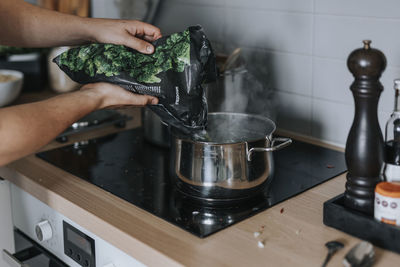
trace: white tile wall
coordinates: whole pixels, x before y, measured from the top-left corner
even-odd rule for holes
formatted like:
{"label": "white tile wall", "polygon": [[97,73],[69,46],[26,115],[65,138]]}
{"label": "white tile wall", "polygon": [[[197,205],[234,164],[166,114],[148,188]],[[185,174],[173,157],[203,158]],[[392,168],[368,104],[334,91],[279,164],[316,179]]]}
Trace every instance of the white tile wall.
{"label": "white tile wall", "polygon": [[383,18],[399,18],[399,0],[386,0],[382,1],[376,0],[315,0],[315,13],[332,14],[352,16],[374,17]]}
{"label": "white tile wall", "polygon": [[312,15],[300,13],[290,13],[276,12],[253,9],[227,8],[227,19],[225,31],[226,31],[226,40],[240,46],[260,48],[271,50],[297,53],[311,55],[312,51]]}
{"label": "white tile wall", "polygon": [[208,37],[214,41],[225,41],[225,33],[224,29],[225,23],[225,15],[226,13],[224,7],[213,6],[209,5],[199,6],[188,4],[184,4],[174,1],[170,2],[168,5],[164,4],[161,14],[157,17],[156,22],[164,34],[169,34],[175,32],[184,30],[187,26],[199,24],[203,26]]}
{"label": "white tile wall", "polygon": [[305,135],[311,135],[311,131],[312,105],[312,99],[308,97],[297,95],[297,94],[281,92],[277,91],[275,94],[275,98],[278,104],[277,116],[276,121],[278,127],[287,130]]}
{"label": "white tile wall", "polygon": [[[354,111],[353,97],[349,89],[353,79],[345,64],[350,51],[362,46],[362,39],[372,39],[372,46],[383,51],[387,57],[388,65],[381,79],[385,89],[381,96],[378,115],[382,129],[389,115],[393,105],[393,79],[400,76],[400,1],[396,0],[255,0],[165,0],[156,23],[166,33],[178,31],[191,24],[202,24],[211,40],[218,42],[219,50],[231,51],[237,46],[243,47],[243,53],[247,60],[253,64],[249,67],[255,71],[257,79],[266,84],[265,89],[274,89],[278,127],[308,135],[345,146]],[[100,0],[100,4],[107,2],[109,6],[113,1]]]}
{"label": "white tile wall", "polygon": [[[208,5],[213,6],[225,6],[225,5],[227,1],[229,2],[230,0],[200,0],[202,1],[196,0],[167,0],[170,4],[172,2],[184,4],[190,4],[200,6]],[[161,0],[164,1],[166,1],[165,0]]]}
{"label": "white tile wall", "polygon": [[[384,52],[388,59],[388,64],[400,66],[400,37],[399,33],[400,25],[400,12],[399,19],[388,19],[344,16],[320,15],[315,15],[315,29],[314,54],[318,56],[346,59],[350,52],[356,48],[362,46],[362,40],[367,39],[373,40],[371,46],[378,48]],[[399,6],[400,9],[400,1]]]}
{"label": "white tile wall", "polygon": [[117,6],[115,0],[92,0],[91,5],[91,13],[93,17],[104,18],[119,18],[120,14],[119,9],[118,11]]}
{"label": "white tile wall", "polygon": [[266,83],[270,80],[272,88],[285,92],[292,92],[304,96],[312,96],[312,87],[311,83],[312,79],[312,57],[298,54],[285,53],[273,51],[266,51],[262,49],[244,48],[242,53],[248,62],[251,62],[250,70],[258,72],[259,76],[257,78]]}
{"label": "white tile wall", "polygon": [[318,138],[334,143],[341,144],[345,144],[353,119],[354,115],[354,106],[340,103],[317,99],[312,99],[312,136]]}
{"label": "white tile wall", "polygon": [[394,95],[393,80],[397,78],[400,78],[400,67],[396,67],[388,66],[384,72],[380,80],[383,86],[384,86],[384,90],[381,96],[379,104],[379,110],[384,111],[392,111],[394,106]]}
{"label": "white tile wall", "polygon": [[[313,97],[329,101],[332,101],[352,105],[354,102],[352,94],[349,88],[353,80],[353,76],[349,71],[345,60],[332,59],[328,58],[314,57],[313,62],[314,69],[313,76]],[[384,88],[380,98],[379,107],[379,111],[392,111],[394,103],[393,79],[400,78],[400,68],[396,67],[388,66],[384,72],[380,80]]]}
{"label": "white tile wall", "polygon": [[227,5],[231,7],[240,7],[252,9],[265,9],[281,11],[288,12],[313,12],[313,0],[299,0],[295,1],[291,0],[247,0],[248,1],[240,0],[227,0]]}
{"label": "white tile wall", "polygon": [[273,66],[275,75],[274,76],[275,83],[276,87],[275,88],[282,91],[294,93],[300,95],[311,97],[312,95],[312,57],[303,55],[274,52],[273,54],[274,60],[274,64]]}
{"label": "white tile wall", "polygon": [[347,67],[346,61],[342,60],[324,58],[314,57],[313,60],[313,65],[314,69],[313,76],[313,94],[314,98],[316,98],[328,101],[333,101],[351,105],[354,101],[353,102],[353,97],[349,87],[353,81],[353,76],[349,71]]}

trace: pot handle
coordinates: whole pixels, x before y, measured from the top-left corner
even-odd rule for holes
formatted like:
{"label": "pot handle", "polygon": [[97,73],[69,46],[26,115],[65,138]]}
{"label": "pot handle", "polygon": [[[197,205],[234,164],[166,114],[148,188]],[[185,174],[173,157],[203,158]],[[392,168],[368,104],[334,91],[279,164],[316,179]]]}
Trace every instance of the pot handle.
{"label": "pot handle", "polygon": [[[258,152],[272,152],[283,148],[286,147],[292,143],[292,140],[289,138],[273,138],[271,142],[271,146],[270,147],[262,148],[257,147],[249,149],[247,153],[247,157],[248,161],[252,161],[251,160],[253,153]],[[277,142],[279,142],[278,146],[274,144]]]}

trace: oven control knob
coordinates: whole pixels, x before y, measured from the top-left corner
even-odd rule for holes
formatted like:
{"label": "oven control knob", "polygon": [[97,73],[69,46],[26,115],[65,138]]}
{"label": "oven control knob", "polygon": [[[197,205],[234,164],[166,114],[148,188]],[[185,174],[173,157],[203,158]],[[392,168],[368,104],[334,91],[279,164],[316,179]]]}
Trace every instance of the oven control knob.
{"label": "oven control knob", "polygon": [[45,241],[51,239],[52,237],[53,231],[52,233],[52,228],[48,220],[43,220],[45,221],[42,221],[36,225],[35,230],[36,236],[39,241]]}

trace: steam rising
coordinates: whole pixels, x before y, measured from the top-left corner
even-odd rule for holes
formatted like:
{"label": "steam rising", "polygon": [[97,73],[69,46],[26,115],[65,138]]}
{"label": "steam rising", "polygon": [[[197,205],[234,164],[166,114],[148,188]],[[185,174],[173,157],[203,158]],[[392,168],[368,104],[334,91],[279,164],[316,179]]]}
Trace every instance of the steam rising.
{"label": "steam rising", "polygon": [[259,116],[241,114],[227,113],[211,113],[208,117],[208,124],[206,130],[196,132],[191,136],[191,140],[198,141],[219,144],[235,143],[240,142],[261,140],[270,135],[275,130],[275,126],[273,122],[263,117]]}
{"label": "steam rising", "polygon": [[209,112],[229,112],[255,114],[262,115],[269,118],[274,121],[276,112],[275,111],[276,106],[272,100],[273,96],[273,91],[269,77],[266,73],[268,73],[264,66],[259,65],[255,66],[244,62],[242,57],[239,63],[232,69],[224,72],[219,78],[216,83],[207,86],[207,92],[208,108]]}

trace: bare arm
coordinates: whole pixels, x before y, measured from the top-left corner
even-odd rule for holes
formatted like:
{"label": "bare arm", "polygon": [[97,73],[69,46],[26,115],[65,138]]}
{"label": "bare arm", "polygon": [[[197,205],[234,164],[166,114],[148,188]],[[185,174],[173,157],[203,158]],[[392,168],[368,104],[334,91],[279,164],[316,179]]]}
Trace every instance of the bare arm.
{"label": "bare arm", "polygon": [[148,104],[157,104],[157,99],[153,97],[140,95],[135,95],[122,89],[117,86],[103,83],[85,85],[80,91],[58,96],[44,101],[27,104],[8,107],[0,109],[0,138],[1,142],[0,151],[0,166],[4,165],[12,161],[32,153],[48,143],[52,140],[65,129],[80,118],[95,110],[104,108],[128,105],[141,106]]}
{"label": "bare arm", "polygon": [[[152,41],[161,37],[160,31],[157,27],[138,21],[83,18],[43,9],[27,3],[22,0],[0,0],[0,44],[6,45],[28,47],[44,47],[66,45],[76,45],[91,42],[110,43],[126,45],[143,53],[153,53],[154,47],[146,41]],[[80,91],[59,96],[45,101],[0,109],[0,166],[34,152],[52,140],[71,124],[92,111],[103,108],[127,105],[142,106],[149,104],[156,104],[159,100],[154,97],[133,94],[117,86],[103,83],[85,85]]]}
{"label": "bare arm", "polygon": [[77,45],[90,42],[110,43],[126,45],[143,53],[152,53],[155,48],[144,40],[152,41],[161,37],[160,30],[156,27],[149,24],[133,20],[123,20],[101,19],[85,18],[61,13],[54,11],[43,9],[20,0],[0,0],[0,44],[6,45],[28,47],[46,47],[68,45]]}

